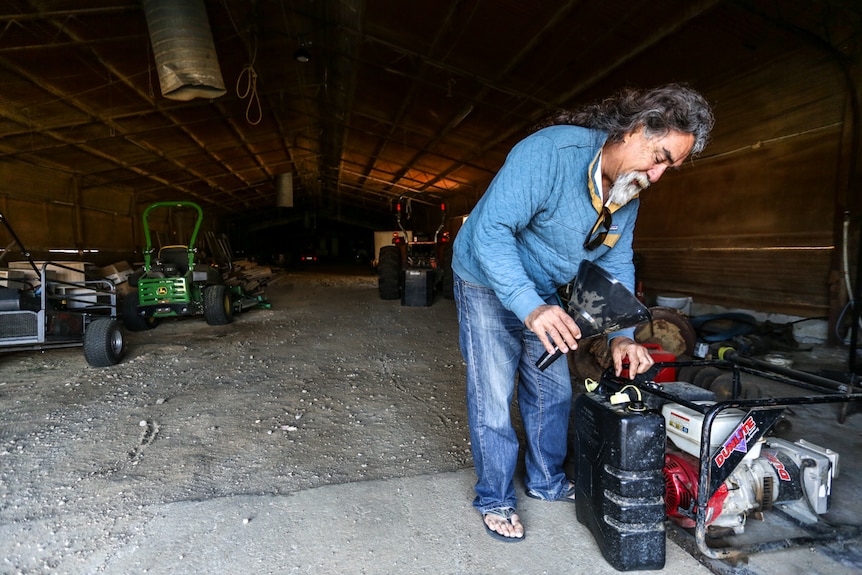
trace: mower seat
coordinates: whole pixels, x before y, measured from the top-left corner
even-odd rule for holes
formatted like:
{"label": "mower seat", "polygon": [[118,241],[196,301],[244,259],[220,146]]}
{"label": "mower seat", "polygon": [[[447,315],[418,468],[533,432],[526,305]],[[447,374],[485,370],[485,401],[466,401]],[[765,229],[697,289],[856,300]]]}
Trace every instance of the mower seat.
{"label": "mower seat", "polygon": [[162,265],[171,264],[175,266],[179,275],[185,275],[189,270],[189,261],[188,246],[180,245],[163,246],[159,251],[158,258]]}

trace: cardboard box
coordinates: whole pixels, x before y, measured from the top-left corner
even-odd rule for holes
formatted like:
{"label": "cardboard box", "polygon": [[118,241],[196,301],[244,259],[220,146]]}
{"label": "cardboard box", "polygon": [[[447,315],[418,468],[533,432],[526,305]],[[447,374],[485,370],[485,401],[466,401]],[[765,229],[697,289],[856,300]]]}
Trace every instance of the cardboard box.
{"label": "cardboard box", "polygon": [[134,292],[135,288],[131,287],[127,281],[120,283],[116,284],[115,288],[118,295],[123,296],[127,295]]}
{"label": "cardboard box", "polygon": [[[18,289],[35,290],[41,283],[41,278],[29,265],[26,261],[27,266],[16,269],[7,269],[2,271],[9,275],[6,276],[10,282],[18,282]],[[55,271],[47,270],[47,279],[50,281],[57,279]],[[19,262],[10,262],[11,266]],[[8,287],[14,287],[11,283]]]}
{"label": "cardboard box", "polygon": [[100,293],[89,289],[64,287],[57,287],[54,296],[68,299],[66,304],[69,309],[84,308],[95,305],[104,306],[110,306],[110,295],[106,293]]}
{"label": "cardboard box", "polygon": [[26,274],[21,270],[0,269],[0,287],[15,289],[29,289],[31,285],[27,280]]}
{"label": "cardboard box", "polygon": [[97,276],[112,280],[116,284],[120,284],[128,280],[128,278],[132,275],[133,271],[129,263],[125,261],[121,261],[105,267],[101,268],[97,271]]}

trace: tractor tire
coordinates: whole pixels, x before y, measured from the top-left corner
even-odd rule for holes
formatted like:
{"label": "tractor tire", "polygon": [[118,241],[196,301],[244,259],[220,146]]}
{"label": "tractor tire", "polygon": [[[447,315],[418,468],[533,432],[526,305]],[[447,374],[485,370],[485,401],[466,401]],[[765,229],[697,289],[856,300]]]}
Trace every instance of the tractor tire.
{"label": "tractor tire", "polygon": [[225,325],[231,323],[233,319],[233,308],[229,291],[225,285],[216,284],[203,289],[203,301],[204,315],[206,320],[209,325]]}
{"label": "tractor tire", "polygon": [[158,318],[152,317],[146,318],[142,317],[137,314],[138,306],[138,291],[134,290],[124,296],[122,300],[122,318],[123,324],[130,332],[138,332],[153,329],[158,323]]}
{"label": "tractor tire", "polygon": [[88,325],[84,335],[83,345],[85,358],[91,367],[106,367],[114,365],[120,362],[124,349],[124,338],[118,322],[110,318],[100,318],[93,321]]}
{"label": "tractor tire", "polygon": [[454,289],[454,273],[452,269],[452,244],[450,243],[445,246],[443,253],[443,260],[442,265],[443,269],[442,284],[441,289],[444,299],[455,300]]}
{"label": "tractor tire", "polygon": [[401,295],[400,290],[401,260],[399,250],[397,246],[385,246],[380,249],[378,269],[379,274],[378,279],[379,298],[386,300],[392,300],[399,299]]}

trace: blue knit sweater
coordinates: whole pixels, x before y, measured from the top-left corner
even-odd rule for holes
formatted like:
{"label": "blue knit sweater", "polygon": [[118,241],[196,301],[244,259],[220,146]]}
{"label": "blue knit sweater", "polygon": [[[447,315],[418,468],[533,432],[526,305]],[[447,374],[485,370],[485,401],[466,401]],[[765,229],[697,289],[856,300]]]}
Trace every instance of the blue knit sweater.
{"label": "blue knit sweater", "polygon": [[606,137],[606,133],[573,126],[553,126],[541,130],[520,141],[511,151],[502,167],[459,231],[454,244],[453,269],[463,280],[493,289],[503,305],[523,321],[536,307],[553,300],[556,290],[573,279],[582,260],[593,260],[632,291],[634,282],[632,241],[639,200],[635,199],[622,207],[611,205],[613,224],[604,244],[590,252],[583,248],[584,240],[597,220],[602,203],[599,191],[595,190],[590,177]]}

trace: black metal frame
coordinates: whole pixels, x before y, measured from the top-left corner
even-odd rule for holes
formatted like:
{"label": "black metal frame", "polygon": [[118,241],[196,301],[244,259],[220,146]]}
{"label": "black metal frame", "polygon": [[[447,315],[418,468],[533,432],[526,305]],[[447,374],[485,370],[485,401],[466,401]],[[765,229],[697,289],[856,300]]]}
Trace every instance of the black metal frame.
{"label": "black metal frame", "polygon": [[[724,410],[735,408],[747,412],[740,424],[726,440],[738,433],[744,433],[746,441],[754,443],[766,434],[789,406],[834,403],[862,402],[862,389],[850,384],[787,368],[728,352],[724,360],[657,362],[649,372],[638,376],[632,381],[615,377],[611,367],[603,374],[601,383],[617,390],[631,384],[642,391],[697,411],[704,416],[700,448],[700,461],[694,534],[697,547],[704,556],[714,559],[729,559],[760,552],[804,545],[819,541],[858,536],[862,531],[862,525],[843,528],[825,528],[819,523],[807,528],[808,535],[733,547],[714,548],[708,545],[706,518],[709,500],[745,457],[745,452],[733,450],[721,458],[721,465],[716,460],[718,452],[710,453],[712,426],[715,419]],[[731,370],[733,375],[732,399],[709,404],[697,403],[664,391],[661,385],[651,380],[662,368],[671,367],[679,368],[687,366],[715,366]],[[741,399],[741,373],[746,373],[810,391],[816,394],[796,397]],[[843,422],[847,410],[843,410],[839,420]]]}
{"label": "black metal frame", "polygon": [[855,293],[849,293],[852,320],[848,367],[850,376],[855,380],[856,376],[862,375],[862,367],[858,363],[857,351],[858,351],[859,328],[860,318],[862,318],[862,232],[860,232],[859,243],[857,247],[856,288]]}

